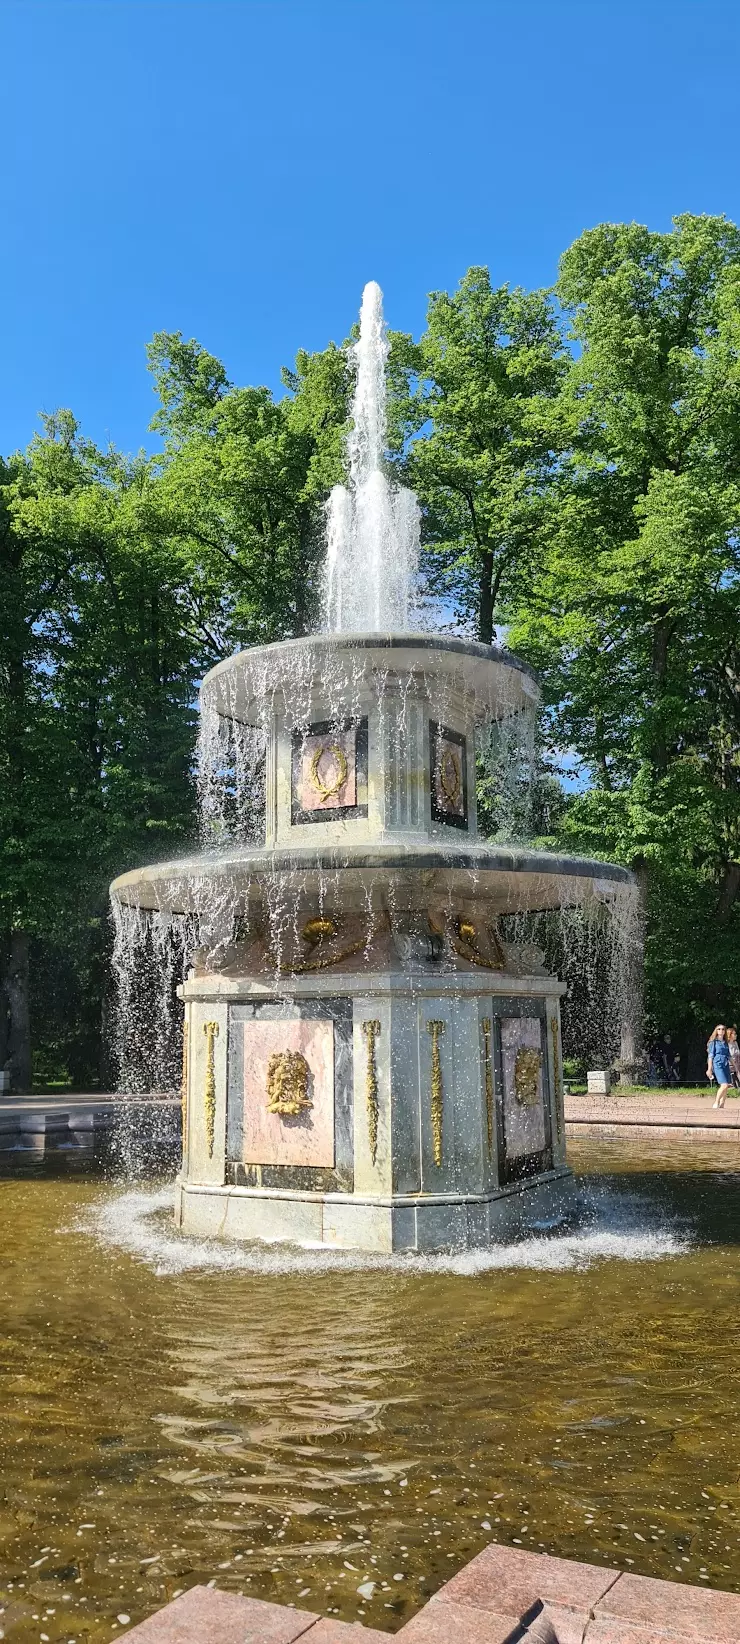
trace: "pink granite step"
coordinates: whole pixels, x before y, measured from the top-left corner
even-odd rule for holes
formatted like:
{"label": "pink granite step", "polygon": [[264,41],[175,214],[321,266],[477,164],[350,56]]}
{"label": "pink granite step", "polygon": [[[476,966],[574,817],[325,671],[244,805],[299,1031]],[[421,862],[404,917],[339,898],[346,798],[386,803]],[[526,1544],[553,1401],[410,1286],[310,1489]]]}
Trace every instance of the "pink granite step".
{"label": "pink granite step", "polygon": [[[740,1644],[740,1595],[626,1574],[604,1566],[595,1566],[492,1544],[448,1582],[395,1636],[403,1644]],[[195,1587],[124,1635],[131,1644],[295,1644],[387,1644],[389,1633],[207,1587]]]}
{"label": "pink granite step", "polygon": [[197,1585],[124,1635],[128,1641],[137,1644],[292,1644],[299,1639],[311,1644],[365,1644],[387,1644],[388,1635],[354,1624],[348,1624],[307,1612]]}

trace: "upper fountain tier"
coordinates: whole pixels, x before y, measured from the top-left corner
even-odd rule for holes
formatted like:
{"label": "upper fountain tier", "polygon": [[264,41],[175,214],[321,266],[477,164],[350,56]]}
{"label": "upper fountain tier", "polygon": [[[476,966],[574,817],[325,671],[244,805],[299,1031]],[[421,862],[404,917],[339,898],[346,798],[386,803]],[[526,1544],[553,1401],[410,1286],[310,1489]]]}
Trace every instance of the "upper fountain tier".
{"label": "upper fountain tier", "polygon": [[[348,485],[335,487],[328,504],[324,634],[243,651],[212,669],[202,685],[199,784],[207,835],[221,851],[126,873],[112,887],[118,901],[179,912],[214,903],[233,911],[276,896],[278,880],[295,905],[383,907],[392,923],[403,910],[442,895],[460,908],[477,895],[493,914],[506,908],[540,908],[602,896],[630,877],[622,868],[477,843],[475,746],[481,724],[493,727],[489,747],[497,774],[512,763],[521,784],[524,749],[531,744],[538,687],[530,668],[505,651],[468,640],[414,631],[420,514],[414,493],[397,487],[386,471],[386,340],[380,288],[372,282],[364,290],[358,340],[353,350],[356,376],[348,447]],[[257,841],[253,815],[264,810],[263,838]]]}
{"label": "upper fountain tier", "polygon": [[[609,898],[632,877],[624,868],[478,840],[475,785],[476,735],[481,724],[491,726],[494,759],[526,747],[539,691],[530,668],[502,650],[462,639],[428,635],[359,634],[317,636],[244,651],[218,665],[204,679],[201,696],[201,793],[216,822],[227,815],[231,823],[222,836],[223,850],[121,875],[112,889],[118,902],[183,912],[229,897],[241,907],[275,896],[278,880],[291,885],[296,906],[312,902],[334,909],[411,908],[419,900],[451,899],[462,907],[476,897],[494,913]],[[264,800],[264,842],[254,843],[232,823],[239,788],[253,796],[258,772]]]}
{"label": "upper fountain tier", "polygon": [[373,841],[471,841],[476,837],[475,736],[481,722],[506,723],[525,742],[539,690],[528,666],[498,648],[446,636],[360,633],[309,637],[242,652],[215,667],[204,679],[201,695],[202,769],[210,765],[215,793],[225,780],[224,744],[243,742],[245,725],[256,729],[265,752],[265,843],[266,847],[335,845],[362,847]]}

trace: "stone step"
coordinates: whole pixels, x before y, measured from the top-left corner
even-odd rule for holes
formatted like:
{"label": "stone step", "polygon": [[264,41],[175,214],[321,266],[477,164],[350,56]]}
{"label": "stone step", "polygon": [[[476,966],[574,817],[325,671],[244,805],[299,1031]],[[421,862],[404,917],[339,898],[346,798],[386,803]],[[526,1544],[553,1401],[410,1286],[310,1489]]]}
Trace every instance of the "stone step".
{"label": "stone step", "polygon": [[[740,1595],[629,1574],[607,1566],[596,1566],[492,1544],[449,1581],[395,1636],[403,1644],[736,1644],[740,1636]],[[381,1644],[390,1634],[349,1622],[198,1585],[123,1635],[134,1644],[296,1644]]]}

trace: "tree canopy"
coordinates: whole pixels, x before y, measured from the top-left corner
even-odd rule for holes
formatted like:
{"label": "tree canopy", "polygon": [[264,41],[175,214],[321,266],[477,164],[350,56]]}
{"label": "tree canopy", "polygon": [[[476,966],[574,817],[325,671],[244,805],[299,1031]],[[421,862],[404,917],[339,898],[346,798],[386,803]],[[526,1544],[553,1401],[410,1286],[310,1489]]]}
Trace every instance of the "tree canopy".
{"label": "tree canopy", "polygon": [[[454,624],[486,641],[500,633],[541,672],[545,695],[535,827],[546,844],[624,861],[638,872],[647,904],[647,1017],[656,1029],[699,1041],[711,1016],[737,1016],[740,930],[740,231],[725,218],[682,215],[665,234],[634,224],[603,224],[583,234],[564,254],[551,292],[493,285],[487,268],[470,268],[455,292],[433,292],[422,337],[393,336],[389,368],[391,434],[388,461],[420,494],[424,582]],[[178,333],[159,333],[147,349],[156,396],[154,455],[101,451],[85,439],[69,409],[43,419],[40,434],[0,463],[0,1064],[9,1062],[18,1085],[52,1074],[86,1083],[100,1072],[108,951],[107,884],[115,872],[184,847],[194,830],[193,759],[197,683],[206,669],[234,649],[306,632],[316,623],[326,497],[343,472],[352,362],[346,344],[298,356],[277,397],[264,387],[234,385],[220,360]],[[497,825],[482,782],[481,815],[489,829]]]}

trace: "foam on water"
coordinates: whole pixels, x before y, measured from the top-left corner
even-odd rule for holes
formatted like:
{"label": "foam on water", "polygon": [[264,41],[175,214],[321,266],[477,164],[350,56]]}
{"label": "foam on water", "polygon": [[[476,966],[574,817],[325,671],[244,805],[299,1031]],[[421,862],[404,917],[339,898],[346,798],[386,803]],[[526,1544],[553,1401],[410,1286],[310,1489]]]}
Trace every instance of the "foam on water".
{"label": "foam on water", "polygon": [[575,1230],[545,1232],[489,1248],[431,1255],[402,1254],[385,1255],[317,1246],[262,1242],[250,1244],[196,1239],[179,1234],[165,1218],[172,1215],[172,1188],[124,1190],[100,1199],[69,1230],[93,1235],[102,1245],[125,1251],[160,1276],[196,1271],[240,1271],[258,1276],[316,1274],[348,1270],[384,1271],[400,1277],[414,1273],[421,1275],[452,1274],[469,1278],[509,1269],[530,1269],[556,1273],[588,1268],[600,1260],[641,1261],[661,1260],[683,1254],[692,1244],[686,1229],[650,1224],[650,1208],[627,1191],[603,1188],[584,1201],[583,1225]]}

